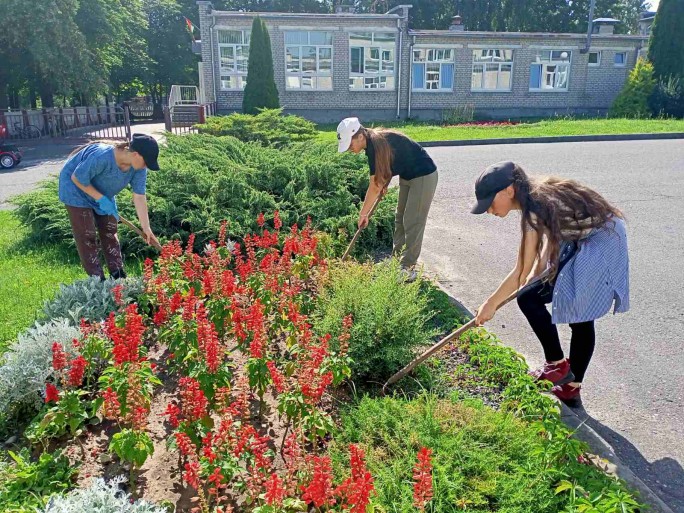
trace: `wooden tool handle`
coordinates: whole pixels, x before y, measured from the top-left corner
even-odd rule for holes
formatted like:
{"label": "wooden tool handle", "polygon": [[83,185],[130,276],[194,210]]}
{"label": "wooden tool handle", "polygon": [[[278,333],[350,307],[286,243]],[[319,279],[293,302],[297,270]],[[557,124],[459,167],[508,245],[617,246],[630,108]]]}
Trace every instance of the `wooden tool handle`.
{"label": "wooden tool handle", "polygon": [[[362,230],[358,228],[346,250],[342,257],[343,261],[347,259],[359,236]],[[373,204],[367,216],[369,220],[376,209],[380,202],[383,197],[382,191],[389,185],[389,181],[381,190],[381,192],[376,199]]]}
{"label": "wooden tool handle", "polygon": [[[147,237],[139,228],[129,221],[122,216],[119,215],[119,220],[128,227],[139,235],[143,240],[147,241]],[[157,249],[161,251],[162,247],[158,242],[154,241],[150,243]]]}
{"label": "wooden tool handle", "polygon": [[[413,360],[398,372],[391,376],[383,386],[383,393],[387,387],[394,383],[407,375],[418,365],[434,354],[451,341],[458,338],[467,331],[476,326],[476,318],[474,318],[442,339],[422,354]],[[497,311],[504,306],[516,298],[527,287],[523,286],[512,294],[505,300],[498,305],[496,309]],[[548,275],[547,270],[538,277],[539,281]]]}

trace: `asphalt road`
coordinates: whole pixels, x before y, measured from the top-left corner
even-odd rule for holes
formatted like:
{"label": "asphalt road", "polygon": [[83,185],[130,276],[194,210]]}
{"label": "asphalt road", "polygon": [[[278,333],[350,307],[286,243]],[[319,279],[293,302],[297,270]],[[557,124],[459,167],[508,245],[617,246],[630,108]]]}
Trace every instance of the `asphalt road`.
{"label": "asphalt road", "polygon": [[[489,164],[502,160],[514,160],[532,174],[552,174],[578,180],[594,188],[623,210],[627,217],[631,271],[631,310],[625,314],[607,316],[597,322],[597,346],[586,376],[582,394],[588,423],[613,445],[619,457],[675,511],[684,512],[684,361],[682,337],[684,329],[684,141],[601,142],[506,145],[428,149],[440,169],[439,183],[427,226],[421,259],[446,287],[472,311],[493,291],[515,263],[519,234],[519,214],[512,213],[505,219],[471,215],[468,208],[473,199],[473,179]],[[542,364],[543,354],[540,345],[516,305],[511,303],[487,325],[506,343],[525,355],[532,366]],[[568,349],[569,331],[564,325],[561,332],[564,348]]]}

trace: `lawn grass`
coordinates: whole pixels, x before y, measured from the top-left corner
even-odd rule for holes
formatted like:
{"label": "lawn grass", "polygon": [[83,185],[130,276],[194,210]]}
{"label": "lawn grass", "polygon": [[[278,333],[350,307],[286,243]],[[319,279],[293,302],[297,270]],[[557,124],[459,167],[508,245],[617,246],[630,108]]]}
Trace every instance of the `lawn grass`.
{"label": "lawn grass", "polygon": [[58,290],[61,283],[69,283],[86,276],[80,264],[78,256],[75,250],[53,245],[32,246],[26,241],[27,229],[23,227],[10,211],[0,211],[0,355],[19,332],[30,326],[36,320],[38,311],[46,300],[51,299]]}
{"label": "lawn grass", "polygon": [[[526,137],[589,135],[677,132],[684,132],[684,120],[672,119],[555,119],[530,122],[523,122],[514,125],[494,126],[461,126],[457,125],[445,126],[436,123],[412,122],[369,123],[369,126],[382,126],[396,128],[418,142],[446,140],[463,140]],[[336,141],[336,125],[319,125],[319,141],[332,143]]]}

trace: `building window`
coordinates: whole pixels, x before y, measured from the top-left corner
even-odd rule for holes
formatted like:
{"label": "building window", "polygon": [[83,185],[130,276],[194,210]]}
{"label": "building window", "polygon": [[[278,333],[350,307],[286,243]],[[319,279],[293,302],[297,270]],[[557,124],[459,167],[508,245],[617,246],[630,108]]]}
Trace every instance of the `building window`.
{"label": "building window", "polygon": [[511,91],[512,83],[513,61],[513,50],[509,49],[478,49],[473,51],[471,91]]}
{"label": "building window", "polygon": [[372,32],[360,33],[350,33],[349,37],[350,53],[350,90],[365,90],[372,89],[393,90],[395,86],[395,47],[396,35],[392,33],[384,33]]}
{"label": "building window", "polygon": [[617,52],[614,57],[614,65],[617,67],[623,67],[626,65],[627,59],[627,53],[625,52]]}
{"label": "building window", "polygon": [[250,34],[250,30],[228,30],[218,29],[218,41],[220,65],[220,84],[221,90],[243,90],[246,84],[248,65]]}
{"label": "building window", "polygon": [[563,50],[538,51],[534,62],[530,65],[530,78],[529,87],[530,91],[567,91],[568,89],[571,58],[572,52]]}
{"label": "building window", "polygon": [[601,63],[601,52],[599,51],[597,52],[589,52],[588,57],[588,62],[589,66],[594,67],[599,67]]}
{"label": "building window", "polygon": [[412,88],[415,91],[451,91],[453,88],[454,76],[454,53],[452,49],[414,49],[413,53]]}
{"label": "building window", "polygon": [[285,31],[285,38],[286,90],[333,90],[332,72],[333,66],[333,32],[315,31]]}

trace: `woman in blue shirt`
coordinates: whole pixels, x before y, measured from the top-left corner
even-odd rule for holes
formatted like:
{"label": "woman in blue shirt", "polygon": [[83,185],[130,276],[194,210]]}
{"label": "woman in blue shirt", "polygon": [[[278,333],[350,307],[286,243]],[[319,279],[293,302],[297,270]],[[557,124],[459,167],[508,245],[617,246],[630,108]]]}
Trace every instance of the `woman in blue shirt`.
{"label": "woman in blue shirt", "polygon": [[105,260],[112,278],[125,278],[124,265],[117,234],[117,222],[119,218],[114,196],[130,184],[133,192],[133,201],[147,244],[159,243],[150,228],[146,195],[147,169],[159,170],[157,161],[159,150],[156,139],[144,134],[133,134],[131,141],[114,146],[98,143],[90,144],[80,149],[69,157],[59,176],[59,199],[66,205],[81,263],[89,276],[105,278],[98,254],[97,233],[101,242]]}
{"label": "woman in blue shirt", "polygon": [[[574,402],[580,399],[581,384],[593,353],[595,344],[594,321],[608,313],[613,305],[615,314],[629,310],[629,264],[625,225],[622,213],[599,194],[575,181],[558,178],[529,178],[522,168],[511,162],[501,162],[491,166],[480,175],[475,186],[477,202],[471,212],[477,214],[488,213],[504,218],[512,210],[521,210],[521,240],[517,264],[497,289],[477,311],[477,324],[481,325],[494,317],[497,305],[524,284],[517,302],[544,349],[546,365],[530,373],[535,379],[553,382],[552,392],[563,401]],[[560,343],[556,324],[568,323],[572,331],[569,360],[565,358]],[[546,307],[550,302],[553,307],[550,314]],[[539,279],[545,269],[549,275]]]}

